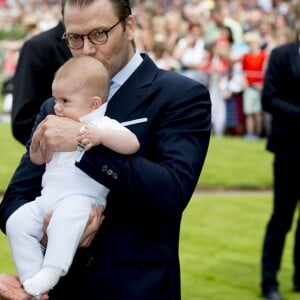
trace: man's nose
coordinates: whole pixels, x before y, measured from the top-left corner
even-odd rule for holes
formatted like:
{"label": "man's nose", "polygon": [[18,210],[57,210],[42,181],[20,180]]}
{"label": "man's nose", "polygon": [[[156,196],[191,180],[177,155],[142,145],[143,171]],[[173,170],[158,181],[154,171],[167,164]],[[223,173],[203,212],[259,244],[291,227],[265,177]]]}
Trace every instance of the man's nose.
{"label": "man's nose", "polygon": [[88,55],[92,53],[95,53],[96,49],[96,46],[92,43],[91,42],[86,35],[85,37],[84,35],[83,40],[83,46],[82,50],[83,54]]}

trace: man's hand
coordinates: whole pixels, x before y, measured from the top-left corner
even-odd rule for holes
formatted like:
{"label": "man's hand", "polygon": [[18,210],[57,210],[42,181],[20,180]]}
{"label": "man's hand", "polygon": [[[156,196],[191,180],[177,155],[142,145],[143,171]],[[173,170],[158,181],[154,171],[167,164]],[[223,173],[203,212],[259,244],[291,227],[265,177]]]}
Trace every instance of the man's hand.
{"label": "man's hand", "polygon": [[[100,207],[93,206],[93,208],[88,221],[86,228],[80,241],[80,242],[79,246],[84,248],[89,247],[91,243],[99,229],[104,219],[104,214],[103,216],[104,207],[102,206],[98,206]],[[47,233],[46,235],[47,228],[51,219],[52,213],[53,212],[49,212],[44,219],[43,229],[44,235],[40,242],[45,248],[47,245]]]}
{"label": "man's hand", "polygon": [[[24,290],[17,276],[12,275],[8,274],[0,274],[0,300],[34,300],[35,298],[27,294]],[[46,300],[50,298],[47,296],[49,295],[46,294],[42,295],[41,300]]]}
{"label": "man's hand", "polygon": [[49,115],[39,124],[34,133],[32,139],[31,145],[31,149],[34,153],[38,147],[42,153],[46,163],[50,161],[52,157],[53,152],[62,152],[75,151],[77,146],[77,134],[82,123],[64,117],[60,117],[53,115]]}
{"label": "man's hand", "polygon": [[93,209],[91,214],[90,215],[87,225],[80,242],[79,246],[85,248],[90,246],[102,223],[104,219],[104,214],[103,216],[104,207],[102,206],[98,206],[100,207],[93,206]]}

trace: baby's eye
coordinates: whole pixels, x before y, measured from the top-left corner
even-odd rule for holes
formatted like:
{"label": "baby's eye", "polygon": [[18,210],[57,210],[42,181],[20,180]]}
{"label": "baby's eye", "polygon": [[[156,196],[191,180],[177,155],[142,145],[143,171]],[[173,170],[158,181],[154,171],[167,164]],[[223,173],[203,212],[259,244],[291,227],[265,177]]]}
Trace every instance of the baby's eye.
{"label": "baby's eye", "polygon": [[66,103],[65,104],[70,102],[68,101],[70,100],[66,99],[61,100],[64,102],[62,103]]}

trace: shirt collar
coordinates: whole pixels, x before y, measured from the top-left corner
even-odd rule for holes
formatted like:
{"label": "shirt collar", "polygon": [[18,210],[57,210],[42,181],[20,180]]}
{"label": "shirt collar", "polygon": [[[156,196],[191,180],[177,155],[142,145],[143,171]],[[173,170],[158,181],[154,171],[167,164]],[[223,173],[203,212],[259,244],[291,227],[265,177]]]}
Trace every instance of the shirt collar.
{"label": "shirt collar", "polygon": [[135,54],[123,69],[120,70],[112,79],[113,82],[115,83],[120,87],[131,75],[138,67],[142,62],[143,60],[139,52],[135,50]]}

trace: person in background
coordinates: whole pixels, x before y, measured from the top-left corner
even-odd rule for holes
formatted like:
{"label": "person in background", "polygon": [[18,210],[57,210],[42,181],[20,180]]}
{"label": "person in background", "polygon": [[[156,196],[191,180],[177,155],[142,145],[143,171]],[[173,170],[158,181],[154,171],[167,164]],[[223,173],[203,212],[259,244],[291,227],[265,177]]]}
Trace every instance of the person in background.
{"label": "person in background", "polygon": [[199,23],[189,23],[186,35],[178,40],[178,42],[174,48],[173,53],[174,58],[180,62],[181,66],[181,73],[188,77],[198,81],[203,84],[207,84],[206,75],[203,71],[203,62],[206,62],[205,58],[206,52],[205,47],[205,43],[202,24],[198,22]]}
{"label": "person in background", "polygon": [[228,81],[230,73],[230,67],[231,63],[230,58],[230,47],[228,43],[221,40],[217,40],[209,48],[208,63],[206,69],[208,73],[208,88],[210,92],[211,99],[212,105],[212,130],[213,134],[217,136],[221,136],[224,134],[226,126],[226,107],[225,100],[227,96],[226,89],[226,82]]}
{"label": "person in background", "polygon": [[[106,187],[100,184],[75,167],[74,162],[81,153],[79,150],[71,152],[55,152],[43,175],[41,196],[21,207],[13,213],[7,221],[6,230],[13,256],[19,276],[26,291],[33,296],[38,297],[47,292],[55,286],[60,278],[67,273],[89,218],[93,205],[106,207],[106,197],[109,191]],[[90,150],[93,146],[101,144],[115,152],[127,155],[135,153],[139,147],[139,143],[135,135],[126,128],[116,121],[104,116],[109,88],[109,79],[107,71],[101,62],[89,56],[78,56],[70,59],[56,72],[52,86],[55,103],[54,109],[57,116],[69,118],[86,123],[78,135],[79,149]],[[43,221],[48,212],[52,214],[47,232],[48,241],[45,253],[40,244],[43,234]],[[43,155],[39,148],[34,149],[30,148],[30,158],[33,163],[40,165],[45,163]],[[65,231],[60,228],[71,228]]]}
{"label": "person in background", "polygon": [[13,79],[13,97],[11,113],[11,122],[12,132],[15,138],[21,143],[25,145],[30,138],[31,132],[36,116],[40,109],[41,104],[52,95],[51,86],[56,70],[67,60],[72,56],[70,51],[62,39],[64,31],[63,23],[60,21],[55,27],[30,38],[23,45],[18,59],[17,66]]}
{"label": "person in background", "polygon": [[13,41],[0,41],[0,48],[4,53],[4,59],[2,67],[0,71],[2,79],[2,90],[1,90],[3,98],[3,105],[2,110],[6,113],[10,113],[12,105],[12,92],[13,88],[12,79],[15,72],[18,59],[20,48],[21,43]]}
{"label": "person in background", "polygon": [[[269,60],[262,93],[262,108],[271,115],[271,129],[268,136],[267,146],[267,150],[274,153],[273,170],[273,206],[270,218],[266,228],[262,251],[261,264],[261,287],[263,297],[270,300],[279,300],[283,299],[279,292],[279,284],[277,276],[281,266],[281,260],[284,249],[285,241],[286,237],[292,226],[293,218],[299,204],[300,192],[299,177],[298,175],[300,167],[300,141],[297,137],[300,130],[300,70],[299,44],[298,40],[277,47],[272,50]],[[294,266],[294,271],[292,281],[294,292],[300,292],[300,221],[298,216],[294,240],[293,262]]]}
{"label": "person in background", "polygon": [[243,97],[243,110],[245,117],[245,133],[244,138],[251,140],[260,138],[262,133],[263,125],[263,117],[261,99],[261,93],[264,80],[264,75],[268,57],[266,51],[261,48],[261,35],[256,31],[250,31],[245,34],[245,41],[249,47],[249,52],[242,55],[241,62],[245,80],[245,86],[242,97]]}
{"label": "person in background", "polygon": [[[115,152],[102,145],[98,145],[87,151],[75,163],[76,167],[98,182],[110,189],[105,210],[105,218],[102,224],[91,219],[91,225],[86,228],[91,234],[87,236],[86,247],[78,248],[71,267],[68,272],[49,293],[50,299],[88,299],[117,300],[121,299],[140,300],[179,300],[181,296],[179,250],[180,230],[182,214],[189,202],[198,183],[207,152],[211,133],[211,101],[207,88],[200,83],[176,72],[159,69],[147,54],[135,50],[135,20],[128,0],[62,0],[63,19],[66,30],[64,37],[74,56],[85,55],[91,56],[101,61],[109,72],[111,83],[106,115],[118,121],[135,133],[140,143],[140,149],[136,154],[124,155]],[[55,152],[76,151],[78,133],[84,123],[53,115],[54,100],[50,99],[44,103],[38,116],[31,140],[31,148],[39,147],[47,163]],[[42,177],[45,167],[32,164],[27,149],[8,186],[0,206],[0,228],[5,231],[8,217],[18,208],[40,194]],[[95,215],[96,220],[104,216],[100,213]]]}

